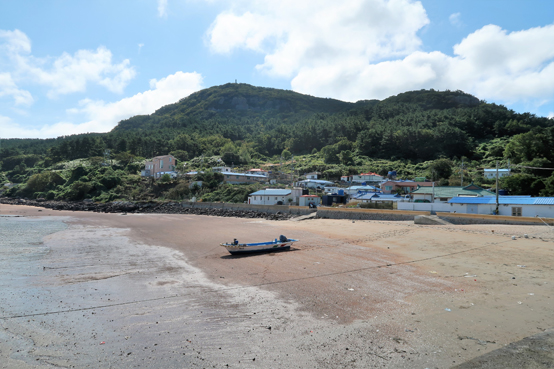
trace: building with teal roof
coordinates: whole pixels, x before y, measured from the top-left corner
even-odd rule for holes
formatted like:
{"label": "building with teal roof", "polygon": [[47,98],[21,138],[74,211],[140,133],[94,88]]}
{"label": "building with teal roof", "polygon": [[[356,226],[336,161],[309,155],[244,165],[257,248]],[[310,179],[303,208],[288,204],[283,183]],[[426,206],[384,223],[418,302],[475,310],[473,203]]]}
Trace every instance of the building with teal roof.
{"label": "building with teal roof", "polygon": [[494,192],[484,189],[472,183],[467,186],[446,186],[424,187],[420,187],[411,193],[414,202],[441,202],[445,203],[455,197],[493,197],[497,195]]}

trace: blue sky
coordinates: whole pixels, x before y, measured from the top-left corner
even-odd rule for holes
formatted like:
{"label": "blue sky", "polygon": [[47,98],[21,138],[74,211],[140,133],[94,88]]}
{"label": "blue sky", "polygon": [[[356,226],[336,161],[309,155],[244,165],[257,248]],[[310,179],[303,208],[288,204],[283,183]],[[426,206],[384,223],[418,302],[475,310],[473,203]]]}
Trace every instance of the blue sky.
{"label": "blue sky", "polygon": [[549,0],[342,0],[282,0],[278,2],[257,0],[97,0],[93,1],[47,0],[0,1],[0,138],[53,137],[78,133],[110,131],[120,120],[139,114],[149,114],[200,89],[235,81],[260,86],[294,90],[301,93],[350,101],[385,98],[405,91],[425,88],[462,90],[487,101],[505,105],[518,112],[529,112],[542,116],[554,117],[554,2]]}

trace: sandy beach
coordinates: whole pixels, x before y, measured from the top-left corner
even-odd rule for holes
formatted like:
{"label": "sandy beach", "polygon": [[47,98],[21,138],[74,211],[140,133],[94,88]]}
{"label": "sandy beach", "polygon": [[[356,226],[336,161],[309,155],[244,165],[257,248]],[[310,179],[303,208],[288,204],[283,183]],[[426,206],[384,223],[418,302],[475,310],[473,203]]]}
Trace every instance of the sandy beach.
{"label": "sandy beach", "polygon": [[[9,230],[28,221],[29,228],[47,226],[40,242],[3,250],[0,290],[0,368],[64,367],[271,368],[524,368],[545,368],[554,366],[552,329],[554,325],[554,272],[553,268],[554,230],[547,226],[469,225],[416,226],[411,222],[333,220],[277,221],[185,215],[143,214],[107,214],[55,211],[24,206],[0,205],[0,229],[5,240],[13,236]],[[262,242],[282,235],[300,240],[291,251],[238,257],[230,255],[218,244],[236,238],[243,242]],[[537,349],[525,338],[534,337]]]}

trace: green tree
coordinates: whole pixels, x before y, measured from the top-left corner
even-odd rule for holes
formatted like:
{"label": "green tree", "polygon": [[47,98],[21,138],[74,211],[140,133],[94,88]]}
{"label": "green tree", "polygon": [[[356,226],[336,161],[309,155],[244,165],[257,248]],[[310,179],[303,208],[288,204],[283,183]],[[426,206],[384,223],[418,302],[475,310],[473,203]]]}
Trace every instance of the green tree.
{"label": "green tree", "polygon": [[344,165],[349,165],[353,164],[353,155],[351,151],[349,150],[344,150],[346,151],[341,151],[338,155],[339,158],[341,163]]}
{"label": "green tree", "polygon": [[284,149],[281,153],[281,158],[282,156],[283,160],[287,160],[286,161],[291,159],[292,155],[290,151],[286,149]]}
{"label": "green tree", "polygon": [[504,177],[500,179],[501,188],[505,189],[509,191],[510,195],[526,195],[537,196],[546,188],[545,184],[542,179],[536,176],[528,174],[515,174],[510,176]]}
{"label": "green tree", "polygon": [[453,164],[451,160],[442,158],[444,159],[439,159],[435,160],[430,164],[428,168],[431,179],[435,181],[443,178],[446,179],[450,178],[452,174],[452,168]]}

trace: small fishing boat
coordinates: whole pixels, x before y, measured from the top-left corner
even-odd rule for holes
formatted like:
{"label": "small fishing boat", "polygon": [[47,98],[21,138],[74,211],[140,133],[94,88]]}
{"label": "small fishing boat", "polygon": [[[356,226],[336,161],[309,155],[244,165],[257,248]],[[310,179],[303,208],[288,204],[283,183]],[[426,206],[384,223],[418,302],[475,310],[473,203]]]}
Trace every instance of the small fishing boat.
{"label": "small fishing boat", "polygon": [[289,250],[293,243],[300,240],[294,239],[289,239],[282,235],[277,239],[273,241],[258,243],[239,243],[236,239],[230,243],[221,243],[220,245],[224,247],[233,255],[247,253],[254,253],[261,252],[276,251]]}

